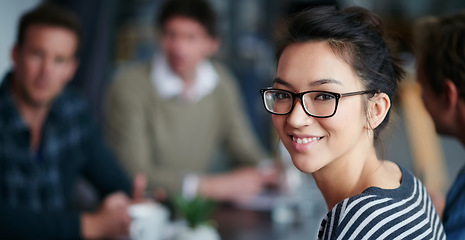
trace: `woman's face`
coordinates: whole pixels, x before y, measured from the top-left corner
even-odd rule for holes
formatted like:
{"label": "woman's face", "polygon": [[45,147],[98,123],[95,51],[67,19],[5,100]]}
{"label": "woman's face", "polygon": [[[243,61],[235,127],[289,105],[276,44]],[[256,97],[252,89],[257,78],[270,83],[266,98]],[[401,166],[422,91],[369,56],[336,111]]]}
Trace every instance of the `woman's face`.
{"label": "woman's face", "polygon": [[[331,164],[342,161],[351,155],[356,158],[361,151],[365,151],[362,144],[368,143],[367,124],[362,95],[357,95],[340,98],[337,110],[334,116],[327,118],[315,118],[308,115],[304,112],[300,99],[296,99],[293,111],[286,115],[272,115],[274,125],[283,143],[291,155],[294,164],[301,172],[313,173]],[[279,60],[276,77],[273,87],[297,93],[313,90],[318,90],[343,93],[365,90],[360,80],[349,65],[334,54],[327,42],[309,42],[292,44],[285,48]]]}

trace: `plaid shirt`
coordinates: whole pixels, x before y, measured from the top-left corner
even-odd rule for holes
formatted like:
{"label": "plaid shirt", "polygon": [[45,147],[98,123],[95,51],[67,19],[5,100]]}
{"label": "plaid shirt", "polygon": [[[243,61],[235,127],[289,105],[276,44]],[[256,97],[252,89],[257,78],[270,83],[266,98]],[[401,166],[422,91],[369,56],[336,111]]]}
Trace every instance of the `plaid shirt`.
{"label": "plaid shirt", "polygon": [[[12,227],[6,230],[13,231],[14,225],[10,223],[17,219],[22,231],[32,230],[33,238],[68,238],[69,235],[50,235],[50,228],[42,226],[38,222],[29,227],[24,226],[24,218],[35,216],[46,218],[38,221],[47,221],[48,217],[52,224],[70,224],[78,226],[64,228],[73,229],[74,235],[79,231],[79,223],[74,215],[72,222],[70,216],[57,217],[57,213],[66,212],[76,180],[81,176],[86,177],[104,195],[119,190],[123,190],[129,193],[131,185],[121,168],[117,165],[114,157],[107,149],[100,136],[97,126],[93,120],[86,104],[78,95],[67,89],[56,99],[43,126],[40,146],[38,152],[32,152],[30,144],[31,138],[29,128],[17,110],[11,91],[11,74],[7,74],[0,87],[0,211],[0,236],[7,223]],[[3,209],[17,209],[26,210],[24,217],[18,212],[11,211],[11,216]],[[51,226],[54,230],[58,226]]]}

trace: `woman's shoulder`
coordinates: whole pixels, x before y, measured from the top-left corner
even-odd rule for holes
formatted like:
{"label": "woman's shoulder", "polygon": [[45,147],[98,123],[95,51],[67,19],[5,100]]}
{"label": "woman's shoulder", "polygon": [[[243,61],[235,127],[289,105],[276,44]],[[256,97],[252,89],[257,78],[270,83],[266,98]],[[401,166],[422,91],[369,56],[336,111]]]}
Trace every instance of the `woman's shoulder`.
{"label": "woman's shoulder", "polygon": [[[391,189],[369,188],[361,194],[345,199],[337,204],[326,216],[322,224],[322,229],[321,235],[326,236],[331,232],[335,235],[343,237],[340,239],[356,239],[369,236],[378,239],[391,239],[395,236],[403,236],[408,239],[418,235],[425,234],[433,239],[442,239],[444,235],[443,229],[440,220],[433,207],[425,189],[419,180],[406,170],[401,168],[403,176],[401,186],[396,189]],[[410,229],[417,229],[418,231],[411,232]]]}
{"label": "woman's shoulder", "polygon": [[326,217],[332,220],[337,219],[339,225],[344,223],[348,221],[353,221],[361,217],[371,216],[374,214],[379,214],[381,209],[385,208],[393,204],[394,200],[391,198],[369,193],[364,193],[347,198],[335,205],[332,210],[328,213]]}
{"label": "woman's shoulder", "polygon": [[363,217],[361,218],[380,219],[384,219],[385,224],[389,220],[398,221],[402,221],[419,212],[423,215],[423,210],[431,207],[431,201],[423,184],[409,171],[401,167],[399,167],[402,173],[402,177],[400,187],[393,189],[384,189],[376,187],[371,187],[359,194],[346,199],[337,204],[333,209],[342,214],[343,218],[347,218],[349,219]]}

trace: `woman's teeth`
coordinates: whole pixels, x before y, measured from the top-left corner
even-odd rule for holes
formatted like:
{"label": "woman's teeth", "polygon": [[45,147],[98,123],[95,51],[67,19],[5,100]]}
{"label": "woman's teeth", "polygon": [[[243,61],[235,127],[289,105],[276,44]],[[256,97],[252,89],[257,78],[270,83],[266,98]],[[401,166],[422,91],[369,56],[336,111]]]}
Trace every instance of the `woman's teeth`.
{"label": "woman's teeth", "polygon": [[299,144],[304,144],[309,143],[313,141],[319,140],[322,137],[317,137],[305,138],[301,138],[293,137],[292,139],[293,141],[298,143]]}

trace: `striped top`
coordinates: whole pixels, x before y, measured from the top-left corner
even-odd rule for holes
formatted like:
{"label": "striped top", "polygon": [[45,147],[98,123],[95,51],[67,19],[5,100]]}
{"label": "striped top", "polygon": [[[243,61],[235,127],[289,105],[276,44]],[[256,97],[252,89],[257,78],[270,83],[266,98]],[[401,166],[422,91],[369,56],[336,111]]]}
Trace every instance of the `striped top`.
{"label": "striped top", "polygon": [[318,236],[318,239],[446,239],[443,227],[423,184],[409,172],[401,167],[402,175],[402,181],[400,187],[396,189],[383,189],[375,187],[371,187],[367,189],[361,194],[346,199],[338,203],[326,216],[322,221]]}

